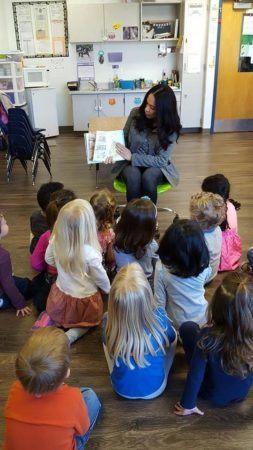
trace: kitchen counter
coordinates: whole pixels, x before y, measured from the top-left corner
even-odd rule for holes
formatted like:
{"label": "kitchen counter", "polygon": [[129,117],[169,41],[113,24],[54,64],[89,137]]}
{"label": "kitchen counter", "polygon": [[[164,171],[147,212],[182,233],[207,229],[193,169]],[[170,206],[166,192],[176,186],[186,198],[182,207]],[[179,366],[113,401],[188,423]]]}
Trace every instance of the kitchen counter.
{"label": "kitchen counter", "polygon": [[[151,88],[147,88],[143,89],[132,89],[134,90],[128,89],[112,89],[114,90],[108,89],[103,89],[89,90],[85,90],[69,91],[70,95],[76,95],[103,94],[103,93],[108,94],[119,94],[138,93],[146,93]],[[174,92],[181,92],[181,88],[177,88],[171,87]]]}

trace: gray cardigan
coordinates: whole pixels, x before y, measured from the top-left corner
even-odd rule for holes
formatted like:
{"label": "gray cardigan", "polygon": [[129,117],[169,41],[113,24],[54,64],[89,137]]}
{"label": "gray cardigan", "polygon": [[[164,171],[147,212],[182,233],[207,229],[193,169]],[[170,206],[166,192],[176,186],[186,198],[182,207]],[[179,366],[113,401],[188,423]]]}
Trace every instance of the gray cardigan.
{"label": "gray cardigan", "polygon": [[[169,144],[166,150],[161,147],[156,130],[149,130],[147,129],[140,132],[135,128],[135,120],[139,114],[139,108],[135,108],[131,111],[124,128],[125,144],[132,154],[131,163],[125,160],[116,162],[113,167],[112,173],[117,177],[128,164],[132,164],[132,166],[147,167],[153,167],[160,168],[166,178],[172,186],[176,186],[179,181],[179,175],[174,165],[170,160],[170,157],[177,137],[176,133],[170,134],[169,139],[172,143]],[[154,149],[155,155],[149,155],[142,152],[137,152],[147,138],[149,142],[149,147]]]}

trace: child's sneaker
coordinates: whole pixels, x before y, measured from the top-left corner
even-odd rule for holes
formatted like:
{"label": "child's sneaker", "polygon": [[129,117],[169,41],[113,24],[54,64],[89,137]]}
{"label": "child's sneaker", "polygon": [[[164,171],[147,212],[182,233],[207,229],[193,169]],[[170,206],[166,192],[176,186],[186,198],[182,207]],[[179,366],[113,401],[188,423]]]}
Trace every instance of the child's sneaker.
{"label": "child's sneaker", "polygon": [[32,327],[32,329],[30,330],[34,331],[40,328],[51,326],[55,325],[55,323],[50,317],[45,310],[39,316],[38,318]]}

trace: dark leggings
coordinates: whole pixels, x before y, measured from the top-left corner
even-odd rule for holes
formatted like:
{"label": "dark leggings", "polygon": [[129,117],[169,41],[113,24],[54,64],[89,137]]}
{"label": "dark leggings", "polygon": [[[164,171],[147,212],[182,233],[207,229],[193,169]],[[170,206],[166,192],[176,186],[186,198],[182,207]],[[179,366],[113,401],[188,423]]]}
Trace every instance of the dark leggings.
{"label": "dark leggings", "polygon": [[157,202],[157,185],[164,183],[166,180],[162,172],[159,168],[151,167],[136,167],[131,165],[127,165],[123,170],[120,175],[126,185],[127,189],[127,201],[144,196],[148,196],[156,205]]}
{"label": "dark leggings", "polygon": [[179,329],[180,338],[181,338],[187,362],[190,364],[192,356],[194,349],[199,337],[200,332],[200,328],[198,324],[194,322],[190,321],[189,321],[182,324]]}

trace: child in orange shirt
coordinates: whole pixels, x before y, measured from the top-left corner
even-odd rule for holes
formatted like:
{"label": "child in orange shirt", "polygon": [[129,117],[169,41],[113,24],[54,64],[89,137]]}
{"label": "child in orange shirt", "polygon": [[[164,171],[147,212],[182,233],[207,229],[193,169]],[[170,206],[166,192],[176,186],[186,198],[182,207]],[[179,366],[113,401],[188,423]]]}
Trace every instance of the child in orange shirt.
{"label": "child in orange shirt", "polygon": [[65,379],[70,376],[70,349],[68,339],[62,330],[52,327],[46,327],[38,330],[29,338],[21,349],[16,360],[16,372],[18,379],[11,387],[4,413],[6,422],[4,449],[27,450],[57,450],[61,449],[72,450],[82,450],[97,420],[101,405],[94,391],[88,388],[81,388],[81,391],[64,383]]}

